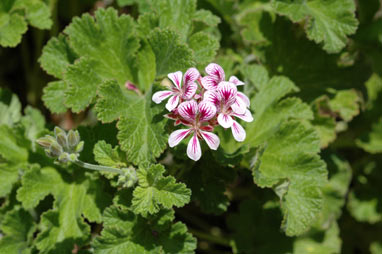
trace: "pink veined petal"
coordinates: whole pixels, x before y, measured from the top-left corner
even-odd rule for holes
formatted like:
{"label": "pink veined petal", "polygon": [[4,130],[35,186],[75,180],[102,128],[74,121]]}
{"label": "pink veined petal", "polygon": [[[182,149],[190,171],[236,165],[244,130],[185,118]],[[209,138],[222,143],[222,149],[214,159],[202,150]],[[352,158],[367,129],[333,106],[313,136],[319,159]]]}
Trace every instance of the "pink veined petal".
{"label": "pink veined petal", "polygon": [[183,118],[188,121],[192,122],[195,121],[197,113],[198,113],[198,105],[196,101],[192,100],[188,101],[187,101],[180,104],[178,108],[178,112],[182,118]]}
{"label": "pink veined petal", "polygon": [[200,131],[201,134],[203,138],[206,142],[210,149],[215,150],[219,147],[220,143],[220,139],[219,138],[216,134],[204,131]]}
{"label": "pink veined petal", "polygon": [[219,114],[217,119],[219,124],[224,128],[230,128],[232,126],[233,122],[233,120],[231,116],[227,114],[221,113]]}
{"label": "pink veined petal", "polygon": [[237,93],[237,97],[238,97],[244,101],[247,107],[251,106],[250,105],[250,101],[248,97],[243,93],[238,91]]}
{"label": "pink veined petal", "polygon": [[236,86],[232,83],[224,81],[222,82],[220,82],[217,89],[219,96],[227,108],[228,107],[230,106],[235,102],[237,94],[237,90]]}
{"label": "pink veined petal", "polygon": [[174,93],[171,91],[159,91],[155,93],[154,93],[152,97],[152,100],[157,104],[159,104],[160,103]]}
{"label": "pink veined petal", "polygon": [[241,98],[237,97],[236,98],[235,102],[231,105],[232,110],[236,113],[240,114],[244,114],[246,110],[247,109],[246,104]]}
{"label": "pink veined petal", "polygon": [[179,102],[179,96],[177,95],[175,95],[171,97],[170,98],[167,103],[166,105],[166,109],[170,111],[174,110],[177,106]]}
{"label": "pink veined petal", "polygon": [[210,63],[205,69],[205,70],[208,75],[213,77],[218,83],[225,80],[225,74],[223,68],[219,65],[215,63]]}
{"label": "pink veined petal", "polygon": [[246,137],[246,133],[244,129],[238,122],[234,121],[231,127],[232,133],[234,137],[235,140],[240,142],[244,141]]}
{"label": "pink veined petal", "polygon": [[199,112],[200,118],[199,116],[199,121],[202,122],[207,121],[213,118],[216,114],[216,107],[211,103],[207,101],[201,101],[198,106]]}
{"label": "pink veined petal", "polygon": [[168,142],[170,147],[173,147],[179,144],[191,131],[191,129],[179,129],[181,130],[177,130],[171,133]]}
{"label": "pink veined petal", "polygon": [[184,86],[186,86],[193,83],[198,79],[200,75],[199,71],[195,68],[189,68],[186,72],[183,77],[183,82]]}
{"label": "pink veined petal", "polygon": [[167,75],[170,80],[171,80],[178,90],[182,90],[181,89],[182,72],[180,71],[176,71],[178,72],[170,73]]}
{"label": "pink veined petal", "polygon": [[253,117],[251,113],[247,108],[244,114],[239,114],[235,113],[231,114],[234,115],[234,116],[239,118],[247,122],[251,122],[253,121]]}
{"label": "pink veined petal", "polygon": [[229,82],[233,83],[237,86],[244,85],[245,83],[241,81],[235,76],[231,76],[229,79]]}
{"label": "pink veined petal", "polygon": [[214,78],[215,77],[210,76],[206,76],[202,78],[201,79],[201,83],[204,88],[208,90],[216,90],[216,89],[218,85],[219,81]]}
{"label": "pink veined petal", "polygon": [[220,100],[219,95],[216,91],[210,90],[209,90],[205,92],[203,96],[203,101],[205,101],[209,102],[213,104],[217,107],[220,105]]}
{"label": "pink veined petal", "polygon": [[194,96],[197,89],[198,88],[196,83],[195,82],[193,83],[188,83],[184,88],[183,98],[188,100],[192,98]]}
{"label": "pink veined petal", "polygon": [[187,154],[189,158],[195,161],[197,161],[200,159],[201,155],[201,149],[200,145],[196,132],[195,132],[193,136],[190,140],[188,144],[187,150]]}

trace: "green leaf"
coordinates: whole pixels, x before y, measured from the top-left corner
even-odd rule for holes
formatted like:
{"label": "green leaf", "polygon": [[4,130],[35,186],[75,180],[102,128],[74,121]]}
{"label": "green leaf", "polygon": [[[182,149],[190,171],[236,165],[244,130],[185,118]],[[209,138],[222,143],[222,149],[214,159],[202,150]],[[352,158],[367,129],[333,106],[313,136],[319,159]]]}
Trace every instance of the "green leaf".
{"label": "green leaf", "polygon": [[68,85],[68,88],[65,93],[65,105],[71,108],[73,112],[79,112],[83,110],[93,102],[97,93],[97,88],[102,82],[100,78],[95,70],[96,63],[86,58],[82,58],[73,65],[69,66],[65,75],[65,81]]}
{"label": "green leaf", "polygon": [[366,163],[365,163],[361,171],[358,175],[354,180],[354,183],[348,197],[347,207],[350,213],[357,221],[362,222],[366,222],[372,224],[378,223],[382,221],[382,215],[380,211],[380,208],[382,204],[382,193],[379,185],[382,179],[382,175],[380,171],[381,165],[378,161],[368,159],[370,160]]}
{"label": "green leaf", "polygon": [[219,48],[219,42],[212,36],[204,32],[200,32],[193,34],[189,39],[189,44],[190,48],[194,51],[194,56],[195,60],[202,69],[205,66],[213,60]]}
{"label": "green leaf", "polygon": [[1,139],[0,146],[0,156],[9,161],[17,163],[23,162],[27,161],[28,157],[28,152],[24,147],[20,146],[19,139],[11,128],[5,125],[1,125],[0,128],[0,135]]}
{"label": "green leaf", "polygon": [[156,11],[159,15],[159,27],[169,29],[176,32],[180,37],[181,41],[185,42],[188,35],[190,31],[192,21],[196,8],[196,0],[182,0],[178,1],[166,0],[157,0],[152,2],[152,9]]}
{"label": "green leaf", "polygon": [[18,207],[13,210],[9,211],[5,216],[3,220],[0,228],[3,234],[6,234],[0,240],[0,252],[3,253],[15,254],[17,253],[22,254],[26,254],[31,252],[28,248],[33,238],[33,234],[36,228],[33,217],[27,212]]}
{"label": "green leaf", "polygon": [[40,168],[37,167],[25,173],[22,180],[22,187],[18,189],[17,198],[22,204],[27,209],[37,206],[39,202],[49,194],[53,195],[55,199],[53,209],[46,212],[41,216],[40,231],[36,239],[36,246],[41,252],[54,253],[58,250],[65,252],[70,252],[73,248],[74,244],[82,244],[89,238],[90,228],[84,221],[83,214],[90,222],[101,222],[101,215],[104,208],[108,205],[111,199],[104,189],[104,184],[98,180],[94,179],[88,179],[78,173],[74,176],[62,175],[55,169],[50,167]]}
{"label": "green leaf", "polygon": [[162,207],[168,209],[174,206],[178,207],[182,207],[190,201],[191,191],[182,183],[176,183],[175,178],[171,176],[163,176],[165,169],[162,165],[158,164],[156,165],[152,165],[147,168],[140,168],[137,173],[139,183],[133,192],[132,207],[133,211],[144,215],[157,213]]}
{"label": "green leaf", "polygon": [[377,122],[378,123],[373,124],[371,132],[369,133],[368,134],[366,138],[360,140],[356,140],[357,145],[362,148],[366,151],[373,154],[378,153],[382,153],[382,119]]}
{"label": "green leaf", "polygon": [[51,38],[45,46],[44,46],[41,57],[39,59],[41,66],[48,74],[52,75],[57,78],[63,78],[65,72],[68,66],[69,65],[74,63],[77,58],[76,54],[70,46],[66,37],[61,34],[56,38]]}
{"label": "green leaf", "polygon": [[19,165],[15,165],[10,163],[0,163],[0,180],[2,183],[0,187],[0,197],[4,197],[8,195],[11,191],[13,186],[19,179]]}
{"label": "green leaf", "polygon": [[200,9],[195,12],[193,16],[193,21],[196,22],[204,23],[206,25],[210,27],[216,27],[221,21],[219,17],[214,15],[208,10]]}
{"label": "green leaf", "polygon": [[121,209],[113,206],[106,209],[104,213],[104,228],[100,236],[95,239],[93,243],[94,250],[96,254],[102,254],[123,253],[130,254],[141,253],[154,254],[158,253],[175,254],[192,254],[196,248],[196,240],[191,234],[187,232],[187,228],[183,223],[179,222],[173,224],[174,215],[173,211],[163,210],[157,215],[146,218],[139,216],[126,209]]}
{"label": "green leaf", "polygon": [[166,148],[168,135],[165,129],[166,120],[164,118],[164,108],[159,105],[154,104],[151,99],[151,91],[143,97],[141,97],[133,103],[127,109],[126,113],[120,120],[117,125],[119,131],[117,136],[121,146],[121,149],[126,152],[128,161],[132,162],[137,165],[146,162],[154,161],[164,150]]}
{"label": "green leaf", "polygon": [[290,98],[279,101],[282,98],[289,93],[298,91],[298,88],[288,79],[284,77],[273,77],[267,84],[260,87],[263,87],[255,96],[251,101],[251,107],[254,111],[254,121],[246,125],[247,138],[244,142],[253,146],[257,146],[267,140],[267,138],[272,136],[278,129],[281,123],[289,118],[302,119],[312,119],[312,113],[308,105],[307,105],[297,98]]}
{"label": "green leaf", "polygon": [[0,45],[6,47],[14,47],[21,42],[22,35],[27,31],[27,27],[28,23],[31,25],[40,29],[49,29],[52,24],[50,17],[50,11],[48,5],[44,1],[40,0],[10,0],[8,1],[4,1],[4,3],[0,3]]}
{"label": "green leaf", "polygon": [[0,121],[0,125],[4,124],[10,127],[11,127],[16,123],[20,121],[21,117],[21,104],[17,96],[13,94],[9,91],[4,89],[0,89],[0,114],[1,116]]}
{"label": "green leaf", "polygon": [[[99,8],[95,13],[94,17],[88,14],[84,14],[81,18],[74,18],[72,22],[64,31],[69,37],[70,44],[74,50],[79,56],[87,58],[93,62],[91,71],[98,74],[103,80],[108,79],[116,79],[121,86],[128,80],[133,80],[132,68],[136,52],[139,47],[139,41],[135,34],[135,22],[130,16],[124,15],[119,16],[116,10],[112,8],[105,9]],[[88,87],[92,87],[94,92],[99,84],[93,80],[88,80]]]}
{"label": "green leaf", "polygon": [[382,243],[380,242],[373,242],[370,246],[370,250],[371,254],[381,254],[382,252]]}
{"label": "green leaf", "polygon": [[357,93],[354,89],[350,90],[346,90],[338,91],[335,96],[329,103],[330,106],[333,111],[338,112],[342,119],[343,119],[348,122],[349,121],[353,119],[353,117],[359,114],[359,105],[360,99]]}
{"label": "green leaf", "polygon": [[125,167],[126,165],[122,160],[120,156],[119,149],[117,145],[114,149],[109,143],[108,145],[105,141],[101,140],[102,141],[98,141],[94,147],[93,151],[95,159],[99,164],[107,166],[120,168],[121,167]]}
{"label": "green leaf", "polygon": [[281,207],[284,215],[283,226],[288,236],[299,235],[306,231],[314,222],[322,208],[322,188],[326,184],[327,174],[325,163],[321,160],[317,154],[320,149],[318,136],[312,128],[306,127],[303,124],[296,121],[291,121],[283,124],[277,132],[272,137],[267,140],[263,154],[258,158],[258,162],[252,170],[255,182],[261,187],[273,187],[281,200]]}
{"label": "green leaf", "polygon": [[46,107],[53,113],[63,113],[67,111],[67,109],[64,103],[65,103],[65,94],[68,86],[67,85],[64,81],[54,81],[56,82],[51,82],[45,87],[44,87],[42,99],[43,100]]}
{"label": "green leaf", "polygon": [[21,120],[21,124],[22,124],[25,130],[24,134],[26,138],[32,142],[32,149],[34,152],[36,148],[36,144],[35,142],[37,138],[41,136],[42,133],[45,129],[45,119],[44,117],[39,110],[36,109],[31,107],[32,106],[27,106],[24,111],[24,115]]}
{"label": "green leaf", "polygon": [[324,0],[316,0],[312,1],[302,0],[296,0],[292,1],[288,0],[273,0],[272,4],[278,14],[285,15],[294,22],[302,22],[307,19],[305,27],[308,38],[315,41],[317,43],[323,43],[323,49],[330,53],[337,53],[343,48],[344,48],[347,42],[347,36],[355,33],[358,23],[357,19],[355,17],[355,3],[351,0],[332,0],[328,1]]}
{"label": "green leaf", "polygon": [[145,91],[149,91],[149,90],[154,82],[156,75],[156,62],[155,55],[151,47],[148,43],[144,43],[142,47],[137,54],[137,70],[138,68],[137,75],[137,80],[140,88],[141,88]]}
{"label": "green leaf", "polygon": [[125,88],[121,88],[116,81],[105,81],[100,87],[98,93],[99,97],[95,108],[97,112],[97,118],[103,122],[111,122],[118,119],[122,116],[126,116],[130,111],[134,104],[141,100],[137,95],[130,91]]}
{"label": "green leaf", "polygon": [[148,38],[149,43],[155,55],[156,63],[156,70],[157,76],[165,75],[171,72],[180,70],[184,70],[195,65],[193,53],[191,49],[186,45],[180,42],[180,38],[176,32],[169,30],[164,30],[156,29],[152,31]]}

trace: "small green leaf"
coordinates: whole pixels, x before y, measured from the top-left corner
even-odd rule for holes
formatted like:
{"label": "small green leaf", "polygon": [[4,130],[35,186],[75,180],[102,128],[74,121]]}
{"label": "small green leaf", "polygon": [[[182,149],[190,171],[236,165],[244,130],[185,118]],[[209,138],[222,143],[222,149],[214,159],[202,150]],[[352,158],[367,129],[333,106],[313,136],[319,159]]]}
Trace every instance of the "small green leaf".
{"label": "small green leaf", "polygon": [[359,140],[356,141],[357,145],[362,148],[366,151],[373,154],[378,153],[382,153],[382,119],[376,123],[372,125],[372,131],[368,134],[366,138]]}
{"label": "small green leaf", "polygon": [[118,146],[114,148],[109,144],[108,145],[105,141],[101,140],[102,141],[98,141],[93,150],[94,155],[97,162],[102,165],[114,167],[118,167],[117,168],[126,166],[126,165],[122,160],[120,157],[119,148]]}
{"label": "small green leaf", "polygon": [[13,94],[9,91],[4,89],[0,89],[0,114],[1,116],[0,121],[0,125],[4,124],[10,127],[11,127],[16,123],[20,121],[21,117],[21,104],[17,96]]}
{"label": "small green leaf", "polygon": [[338,112],[342,119],[348,122],[352,120],[354,116],[358,115],[360,111],[359,106],[360,99],[357,93],[354,89],[350,89],[352,90],[346,90],[338,91],[335,96],[329,103],[330,106],[333,111]]}
{"label": "small green leaf", "polygon": [[182,207],[190,201],[191,191],[187,189],[185,184],[181,183],[176,183],[175,178],[171,176],[162,176],[165,171],[163,166],[159,164],[153,165],[148,168],[140,168],[137,173],[139,184],[135,189],[133,193],[132,208],[135,213],[139,213],[144,215],[157,213],[162,207],[168,209],[174,206],[178,207]]}

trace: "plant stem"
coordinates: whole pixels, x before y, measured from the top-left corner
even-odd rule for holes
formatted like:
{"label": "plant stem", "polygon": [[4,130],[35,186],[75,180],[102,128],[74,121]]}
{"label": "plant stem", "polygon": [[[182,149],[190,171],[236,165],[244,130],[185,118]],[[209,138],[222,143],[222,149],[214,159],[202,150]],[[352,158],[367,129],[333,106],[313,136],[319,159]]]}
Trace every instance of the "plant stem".
{"label": "plant stem", "polygon": [[78,160],[74,161],[74,163],[79,166],[84,168],[99,171],[104,171],[112,173],[123,174],[123,171],[115,168],[105,166],[90,164],[85,162],[79,161],[81,160]]}
{"label": "plant stem", "polygon": [[207,241],[213,243],[228,247],[230,247],[230,244],[229,240],[216,236],[205,233],[194,229],[189,229],[189,232],[196,236],[196,237]]}

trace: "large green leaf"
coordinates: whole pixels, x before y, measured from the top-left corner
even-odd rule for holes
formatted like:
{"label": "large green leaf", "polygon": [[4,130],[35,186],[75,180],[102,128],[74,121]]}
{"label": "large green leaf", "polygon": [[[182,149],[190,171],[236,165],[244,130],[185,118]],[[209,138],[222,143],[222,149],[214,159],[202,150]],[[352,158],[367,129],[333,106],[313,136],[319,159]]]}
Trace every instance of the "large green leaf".
{"label": "large green leaf", "polygon": [[305,28],[309,39],[313,40],[317,43],[323,43],[323,49],[330,53],[335,53],[344,48],[347,42],[347,36],[355,33],[358,23],[357,19],[355,17],[355,3],[351,0],[273,0],[273,6],[277,13],[288,16],[293,22],[302,22],[306,20]]}
{"label": "large green leaf", "polygon": [[279,130],[270,138],[266,141],[265,150],[261,155],[258,154],[257,160],[252,170],[255,182],[262,187],[272,187],[281,199],[281,207],[284,214],[283,227],[288,235],[298,235],[308,230],[310,226],[314,223],[323,206],[322,189],[326,183],[327,173],[325,164],[317,154],[320,148],[319,139],[315,131],[311,127],[307,127],[296,121],[291,121],[282,124]]}
{"label": "large green leaf", "polygon": [[17,198],[27,210],[37,206],[42,199],[51,194],[55,197],[54,208],[44,213],[41,218],[40,231],[36,239],[36,246],[41,252],[54,253],[59,250],[62,252],[70,252],[73,248],[73,244],[83,244],[89,237],[90,229],[89,225],[85,223],[82,215],[92,222],[101,222],[101,215],[104,208],[109,204],[110,198],[107,193],[103,190],[103,185],[101,181],[94,179],[90,180],[85,178],[80,173],[75,175],[76,181],[67,175],[62,175],[55,169],[50,167],[40,168],[36,167],[25,174],[22,180],[22,186],[18,191]]}
{"label": "large green leaf", "polygon": [[164,150],[166,148],[168,135],[165,129],[166,119],[162,116],[165,114],[165,110],[162,106],[154,104],[151,99],[151,92],[149,92],[132,103],[125,109],[127,113],[121,115],[121,118],[117,125],[119,130],[118,139],[120,141],[121,149],[126,152],[128,161],[130,161],[137,165],[146,162],[154,161]]}

